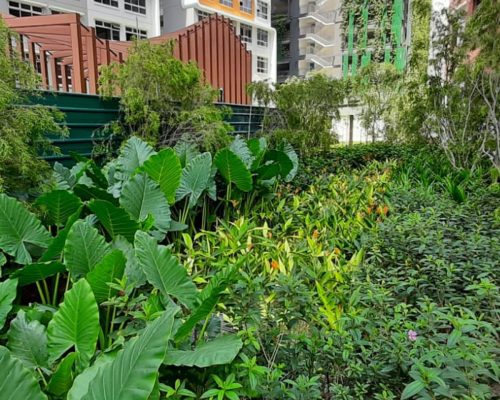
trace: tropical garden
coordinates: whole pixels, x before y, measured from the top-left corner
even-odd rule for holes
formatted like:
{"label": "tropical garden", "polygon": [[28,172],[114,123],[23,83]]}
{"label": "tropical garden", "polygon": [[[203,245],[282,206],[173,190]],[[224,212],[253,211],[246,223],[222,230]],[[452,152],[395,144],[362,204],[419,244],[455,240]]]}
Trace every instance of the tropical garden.
{"label": "tropical garden", "polygon": [[[111,96],[119,86],[121,117],[100,132],[109,139],[100,143],[91,159],[74,153],[72,163],[49,165],[38,156],[54,149],[45,133],[67,135],[61,112],[43,106],[21,107],[24,97],[36,95],[37,77],[17,58],[0,51],[0,398],[5,399],[220,399],[490,399],[500,397],[499,340],[500,195],[498,102],[497,2],[484,0],[475,14],[460,31],[460,15],[446,13],[441,35],[434,42],[437,64],[450,60],[446,76],[430,75],[418,49],[406,75],[397,74],[389,65],[371,65],[354,78],[337,82],[319,74],[303,81],[293,80],[272,90],[261,84],[250,85],[249,93],[267,109],[262,130],[251,137],[233,136],[221,109],[212,106],[216,93],[205,83],[197,66],[176,61],[170,45],[158,46],[137,42],[127,64],[106,66],[101,74],[102,96]],[[329,128],[343,101],[370,101],[381,89],[390,102],[365,108],[363,116],[368,132],[375,114],[384,122],[384,132],[372,132],[374,143],[340,146]],[[4,48],[10,33],[0,24],[0,40]],[[474,49],[480,49],[473,63],[466,61]]]}

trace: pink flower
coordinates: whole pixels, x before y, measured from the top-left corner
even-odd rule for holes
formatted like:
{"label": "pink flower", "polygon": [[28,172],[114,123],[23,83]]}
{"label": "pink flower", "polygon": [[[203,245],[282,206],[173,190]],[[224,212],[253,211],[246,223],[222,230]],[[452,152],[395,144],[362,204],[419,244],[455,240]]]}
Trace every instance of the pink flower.
{"label": "pink flower", "polygon": [[408,334],[408,339],[411,341],[415,341],[417,338],[417,332],[413,330],[409,330],[407,334]]}

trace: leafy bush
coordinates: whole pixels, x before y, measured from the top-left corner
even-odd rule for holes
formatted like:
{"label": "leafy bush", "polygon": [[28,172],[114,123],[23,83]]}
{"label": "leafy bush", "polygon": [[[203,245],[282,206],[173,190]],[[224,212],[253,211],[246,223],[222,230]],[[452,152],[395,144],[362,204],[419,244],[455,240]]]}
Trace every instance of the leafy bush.
{"label": "leafy bush", "polygon": [[331,132],[333,118],[338,118],[338,109],[344,100],[346,87],[343,81],[329,78],[321,74],[317,74],[307,79],[298,79],[290,80],[273,88],[264,82],[257,82],[249,85],[248,92],[259,104],[267,107],[263,122],[263,132],[275,143],[279,143],[283,140],[288,141],[300,154],[308,154],[317,149],[328,149],[334,141],[334,137]]}
{"label": "leafy bush", "polygon": [[47,132],[62,135],[66,133],[65,129],[60,127],[57,122],[62,120],[63,115],[56,110],[40,106],[20,107],[19,104],[26,104],[28,97],[36,94],[35,90],[38,86],[39,78],[29,65],[21,61],[16,51],[10,48],[9,41],[13,33],[6,27],[2,18],[0,17],[0,118],[1,122],[0,127],[0,192],[14,193],[18,195],[26,195],[26,192],[36,192],[50,175],[50,169],[47,163],[39,158],[39,154],[45,151],[50,153],[56,150],[50,143],[46,136]]}
{"label": "leafy bush", "polygon": [[202,72],[193,62],[183,63],[173,56],[174,43],[152,44],[147,41],[137,41],[130,47],[127,61],[121,65],[115,63],[101,68],[100,85],[101,94],[108,97],[119,94],[123,117],[111,126],[112,137],[125,138],[133,134],[161,147],[172,146],[182,139],[187,140],[209,151],[214,151],[230,142],[228,134],[231,128],[223,119],[225,111],[215,107],[216,91],[204,82]]}

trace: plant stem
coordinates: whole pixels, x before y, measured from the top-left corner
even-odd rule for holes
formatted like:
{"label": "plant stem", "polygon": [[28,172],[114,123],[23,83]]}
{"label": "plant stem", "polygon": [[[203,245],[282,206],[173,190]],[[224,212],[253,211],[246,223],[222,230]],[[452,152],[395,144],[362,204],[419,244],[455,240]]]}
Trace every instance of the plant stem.
{"label": "plant stem", "polygon": [[54,290],[53,294],[52,303],[55,307],[57,303],[56,304],[57,298],[59,285],[60,279],[60,273],[57,273],[55,280],[54,286]]}
{"label": "plant stem", "polygon": [[40,298],[42,302],[42,304],[47,304],[44,294],[39,282],[36,282],[37,289],[39,293]]}
{"label": "plant stem", "polygon": [[45,293],[48,304],[50,304],[51,297],[50,295],[50,291],[48,287],[47,283],[45,279],[42,280]]}
{"label": "plant stem", "polygon": [[112,316],[111,316],[109,333],[108,334],[108,346],[111,346],[112,342],[111,334],[113,333],[114,327],[114,320],[116,316],[116,306],[113,306]]}

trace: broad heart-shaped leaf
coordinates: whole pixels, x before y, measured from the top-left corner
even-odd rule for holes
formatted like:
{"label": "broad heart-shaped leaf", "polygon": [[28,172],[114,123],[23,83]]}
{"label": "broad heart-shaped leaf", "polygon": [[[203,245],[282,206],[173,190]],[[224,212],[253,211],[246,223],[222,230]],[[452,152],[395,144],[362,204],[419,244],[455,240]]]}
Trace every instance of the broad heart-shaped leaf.
{"label": "broad heart-shaped leaf", "polygon": [[75,213],[69,217],[64,229],[60,230],[58,234],[52,241],[45,252],[42,256],[38,261],[41,262],[47,262],[60,257],[66,243],[67,237],[74,223],[79,219],[81,213],[82,205]]}
{"label": "broad heart-shaped leaf", "polygon": [[229,149],[225,148],[218,152],[215,157],[214,162],[221,174],[228,184],[235,184],[237,188],[244,192],[249,192],[253,187],[252,176],[242,160]]}
{"label": "broad heart-shaped leaf", "polygon": [[126,259],[126,265],[124,273],[127,277],[127,283],[131,285],[136,288],[141,286],[145,284],[147,280],[143,270],[139,264],[133,245],[124,238],[120,236],[115,238],[113,242],[113,247],[120,250],[125,255]]}
{"label": "broad heart-shaped leaf", "polygon": [[176,193],[176,200],[178,201],[189,195],[189,207],[194,207],[197,203],[204,190],[206,190],[209,186],[209,179],[211,174],[212,158],[210,153],[206,152],[195,157],[191,160],[183,170],[182,173],[180,185]]}
{"label": "broad heart-shaped leaf", "polygon": [[116,205],[118,205],[117,199],[114,198],[112,194],[109,193],[102,189],[95,187],[90,187],[86,185],[82,184],[78,184],[74,186],[73,191],[81,200],[85,201],[89,201],[95,199],[99,199],[108,201]]}
{"label": "broad heart-shaped leaf", "polygon": [[67,394],[67,400],[80,400],[83,396],[87,394],[90,382],[93,382],[99,370],[108,364],[110,364],[116,357],[116,352],[112,353],[101,353],[90,367],[87,368],[75,378],[72,386]]}
{"label": "broad heart-shaped leaf", "polygon": [[119,352],[115,360],[99,369],[86,395],[82,396],[82,400],[147,400],[155,384],[158,370],[164,358],[168,342],[173,333],[174,325],[174,318],[177,308],[171,307],[165,311],[162,315],[145,328],[142,334],[126,343],[123,350]]}
{"label": "broad heart-shaped leaf", "polygon": [[135,238],[135,244],[136,254],[140,264],[145,273],[148,281],[154,286],[159,289],[162,294],[166,296],[173,296],[189,308],[193,307],[196,302],[198,294],[196,287],[187,273],[186,269],[181,265],[176,257],[172,254],[168,248],[157,244],[156,240],[143,231],[137,231]]}
{"label": "broad heart-shaped leaf", "polygon": [[182,170],[180,159],[174,150],[170,148],[165,148],[145,161],[141,169],[147,173],[149,177],[159,184],[161,190],[164,194],[170,204],[174,204],[176,191],[179,186]]}
{"label": "broad heart-shaped leaf", "polygon": [[64,300],[48,325],[47,333],[48,335],[48,345],[50,360],[55,361],[68,351],[72,349],[78,352],[78,359],[81,366],[85,367],[94,353],[100,327],[98,307],[93,294],[91,287],[85,279],[81,279],[73,285],[71,289],[65,293]]}
{"label": "broad heart-shaped leaf", "polygon": [[32,369],[39,367],[46,367],[48,358],[47,345],[47,338],[45,328],[38,320],[28,321],[24,310],[19,310],[15,319],[11,322],[9,331],[7,335],[8,339],[7,345],[12,355],[21,360],[25,367]]}
{"label": "broad heart-shaped leaf", "polygon": [[97,230],[84,221],[76,221],[73,225],[68,235],[64,249],[64,255],[66,267],[74,279],[84,276],[109,252],[109,245],[105,242],[104,237],[99,234]]}
{"label": "broad heart-shaped leaf", "polygon": [[280,174],[280,167],[278,163],[271,163],[269,164],[260,166],[256,171],[258,181],[263,181],[272,179],[276,177]]}
{"label": "broad heart-shaped leaf", "polygon": [[137,168],[143,165],[146,160],[156,152],[153,149],[150,145],[139,138],[135,136],[133,136],[127,140],[125,144],[122,148],[118,160],[122,172],[129,176],[133,175]]}
{"label": "broad heart-shaped leaf", "polygon": [[195,145],[184,140],[180,140],[174,147],[174,149],[179,158],[181,165],[183,168],[193,159],[200,154],[199,151]]}
{"label": "broad heart-shaped leaf", "polygon": [[138,173],[125,182],[122,189],[120,200],[120,204],[129,214],[133,218],[137,221],[142,222],[150,215],[154,218],[154,226],[161,232],[166,232],[170,226],[171,219],[170,210],[167,199],[155,182],[144,173]]}
{"label": "broad heart-shaped leaf", "polygon": [[289,173],[285,178],[285,182],[290,182],[296,175],[298,170],[299,164],[299,159],[297,154],[292,146],[292,145],[287,142],[284,142],[284,143],[280,145],[278,149],[284,152],[289,158],[292,162],[293,166],[292,170]]}
{"label": "broad heart-shaped leaf", "polygon": [[78,197],[71,193],[65,190],[56,190],[44,194],[37,199],[35,203],[38,206],[47,213],[47,220],[52,225],[62,226],[65,225],[69,217],[79,209],[82,203]]}
{"label": "broad heart-shaped leaf", "polygon": [[135,232],[140,228],[138,223],[130,218],[130,217],[124,209],[116,207],[112,204],[103,200],[94,200],[87,205],[92,210],[111,237],[114,238],[120,235],[124,237],[131,242],[133,241]]}
{"label": "broad heart-shaped leaf", "polygon": [[270,161],[274,162],[278,164],[280,168],[280,175],[284,180],[288,175],[292,171],[294,166],[292,161],[287,154],[282,151],[276,150],[270,150],[266,152],[264,157],[264,161]]}
{"label": "broad heart-shaped leaf", "polygon": [[0,330],[1,330],[6,320],[8,314],[12,308],[12,303],[16,297],[17,291],[17,286],[18,282],[17,279],[8,279],[0,283]]}
{"label": "broad heart-shaped leaf", "polygon": [[254,157],[254,160],[251,167],[251,172],[258,168],[264,156],[267,149],[267,143],[266,138],[262,137],[260,138],[253,138],[247,141],[247,145]]}
{"label": "broad heart-shaped leaf", "polygon": [[111,288],[107,283],[115,283],[115,279],[121,279],[123,275],[125,268],[126,259],[123,253],[119,249],[114,249],[108,254],[87,274],[86,279],[92,288],[95,298],[98,303],[102,303],[112,297],[116,293],[116,289]]}
{"label": "broad heart-shaped leaf", "polygon": [[94,160],[85,157],[76,152],[70,152],[70,155],[76,160],[83,166],[82,171],[90,178],[94,185],[103,189],[107,189],[107,180],[100,167],[96,164]]}
{"label": "broad heart-shaped leaf", "polygon": [[33,374],[27,369],[23,365],[21,361],[12,356],[7,348],[0,346],[0,391],[2,400],[22,400],[26,399],[33,400],[47,400]]}
{"label": "broad heart-shaped leaf", "polygon": [[37,263],[27,265],[23,268],[15,271],[11,276],[18,279],[20,288],[21,287],[31,284],[62,272],[66,272],[66,267],[61,263],[57,261],[51,261],[53,262]]}
{"label": "broad heart-shaped leaf", "polygon": [[168,350],[166,354],[164,364],[169,365],[205,368],[210,366],[228,364],[233,361],[241,349],[243,344],[241,340],[235,335],[224,335],[218,337],[210,342],[206,342],[198,346],[193,351],[175,350]]}
{"label": "broad heart-shaped leaf", "polygon": [[229,147],[229,149],[241,159],[244,163],[246,167],[250,170],[253,162],[255,158],[248,146],[246,142],[240,136],[236,136],[236,137],[233,141]]}
{"label": "broad heart-shaped leaf", "polygon": [[72,367],[75,362],[78,354],[73,352],[67,355],[58,365],[56,370],[53,374],[49,382],[47,387],[47,391],[52,394],[59,397],[63,397],[67,393],[71,386],[73,382],[73,374]]}
{"label": "broad heart-shaped leaf", "polygon": [[26,264],[32,262],[32,257],[28,249],[27,245],[32,245],[45,248],[50,244],[51,237],[48,231],[43,227],[38,219],[31,213],[26,210],[20,202],[3,194],[0,194],[0,249],[6,253],[15,257],[15,261],[20,264]]}

